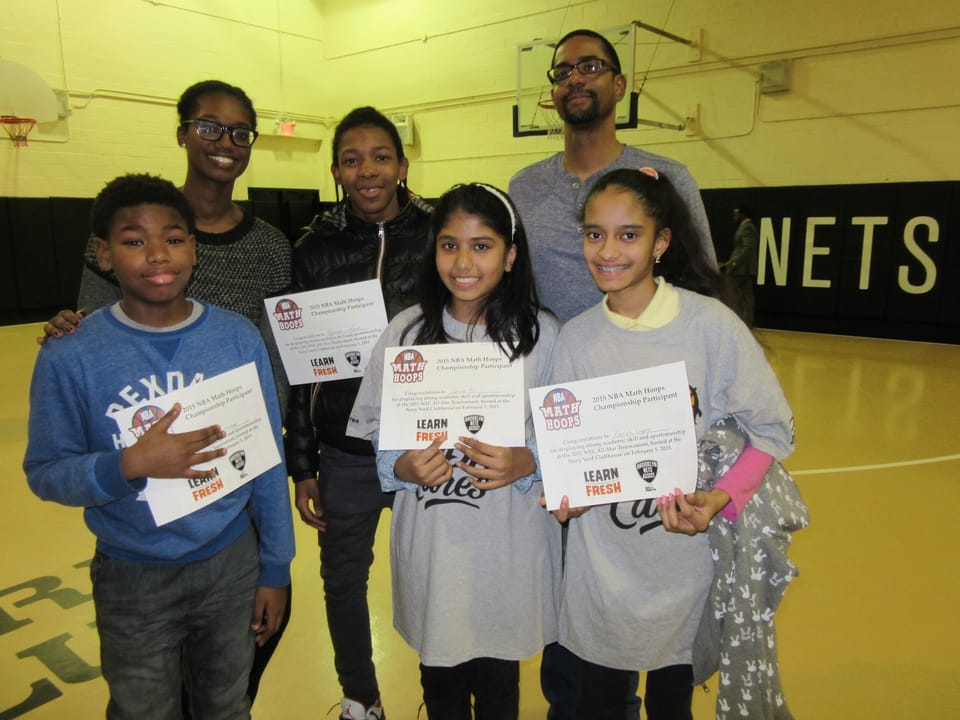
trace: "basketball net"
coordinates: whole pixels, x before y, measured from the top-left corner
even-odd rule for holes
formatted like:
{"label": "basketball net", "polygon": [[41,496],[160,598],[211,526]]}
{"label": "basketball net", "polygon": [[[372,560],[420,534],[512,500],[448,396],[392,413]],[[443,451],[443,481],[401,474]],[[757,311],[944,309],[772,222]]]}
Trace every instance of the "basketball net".
{"label": "basketball net", "polygon": [[0,124],[8,135],[13,143],[14,147],[26,147],[28,144],[28,135],[36,124],[36,120],[31,118],[24,118],[13,116],[0,116]]}
{"label": "basketball net", "polygon": [[554,103],[550,100],[542,100],[537,103],[538,107],[538,118],[546,129],[548,137],[562,138],[564,134],[564,125],[557,112]]}

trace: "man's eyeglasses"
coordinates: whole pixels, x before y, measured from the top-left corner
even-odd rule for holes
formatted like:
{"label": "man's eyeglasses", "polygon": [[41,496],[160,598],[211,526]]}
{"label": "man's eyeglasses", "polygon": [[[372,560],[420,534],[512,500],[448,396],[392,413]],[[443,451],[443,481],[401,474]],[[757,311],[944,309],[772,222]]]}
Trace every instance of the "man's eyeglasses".
{"label": "man's eyeglasses", "polygon": [[181,125],[193,125],[198,135],[205,140],[212,141],[218,141],[225,132],[229,134],[232,142],[235,146],[248,148],[253,145],[259,134],[256,130],[243,126],[229,127],[210,120],[200,119],[182,121]]}
{"label": "man's eyeglasses", "polygon": [[564,64],[555,66],[546,73],[549,81],[553,84],[558,84],[567,80],[571,77],[575,68],[582,76],[598,74],[609,68],[613,73],[619,73],[620,69],[601,59],[597,58],[588,58],[572,65]]}

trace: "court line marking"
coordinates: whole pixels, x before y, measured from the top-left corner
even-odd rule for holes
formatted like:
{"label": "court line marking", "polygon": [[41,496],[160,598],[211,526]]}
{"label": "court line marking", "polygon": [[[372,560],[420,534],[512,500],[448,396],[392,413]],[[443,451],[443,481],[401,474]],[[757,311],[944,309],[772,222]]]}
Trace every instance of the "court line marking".
{"label": "court line marking", "polygon": [[960,454],[949,455],[905,461],[878,464],[819,469],[801,470],[788,470],[792,476],[796,476],[829,474],[887,469],[938,463],[960,460]]}

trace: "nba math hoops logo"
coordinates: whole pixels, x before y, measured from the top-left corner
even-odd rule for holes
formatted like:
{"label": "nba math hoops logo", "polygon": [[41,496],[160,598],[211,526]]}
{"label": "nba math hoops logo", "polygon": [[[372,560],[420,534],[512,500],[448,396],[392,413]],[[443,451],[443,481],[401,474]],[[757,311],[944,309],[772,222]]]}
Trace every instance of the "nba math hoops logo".
{"label": "nba math hoops logo", "polygon": [[165,415],[164,411],[160,408],[156,406],[146,406],[136,411],[132,418],[132,424],[130,428],[131,433],[137,438],[141,437],[157,422]]}
{"label": "nba math hoops logo", "polygon": [[544,398],[543,403],[540,409],[544,416],[546,429],[550,431],[579,427],[581,422],[579,413],[581,402],[576,399],[572,392],[564,388],[556,388],[549,391]]}
{"label": "nba math hoops logo", "polygon": [[421,353],[414,349],[407,349],[400,352],[391,364],[393,372],[393,383],[413,383],[422,381],[424,376],[424,370],[427,363]]}
{"label": "nba math hoops logo", "polygon": [[358,351],[349,351],[345,353],[345,357],[349,364],[354,367],[358,367],[360,363],[361,359],[361,353]]}
{"label": "nba math hoops logo", "polygon": [[276,304],[274,314],[281,330],[291,330],[303,327],[302,315],[302,311],[294,301],[286,298],[282,298]]}

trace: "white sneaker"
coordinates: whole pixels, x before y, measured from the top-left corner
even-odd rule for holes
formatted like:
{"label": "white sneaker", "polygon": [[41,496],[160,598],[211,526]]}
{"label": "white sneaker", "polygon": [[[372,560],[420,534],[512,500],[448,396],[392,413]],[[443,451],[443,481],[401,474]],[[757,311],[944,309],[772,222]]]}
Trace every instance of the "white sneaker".
{"label": "white sneaker", "polygon": [[381,700],[378,698],[374,705],[365,708],[360,702],[344,697],[341,701],[341,720],[385,720],[385,716],[382,705]]}

